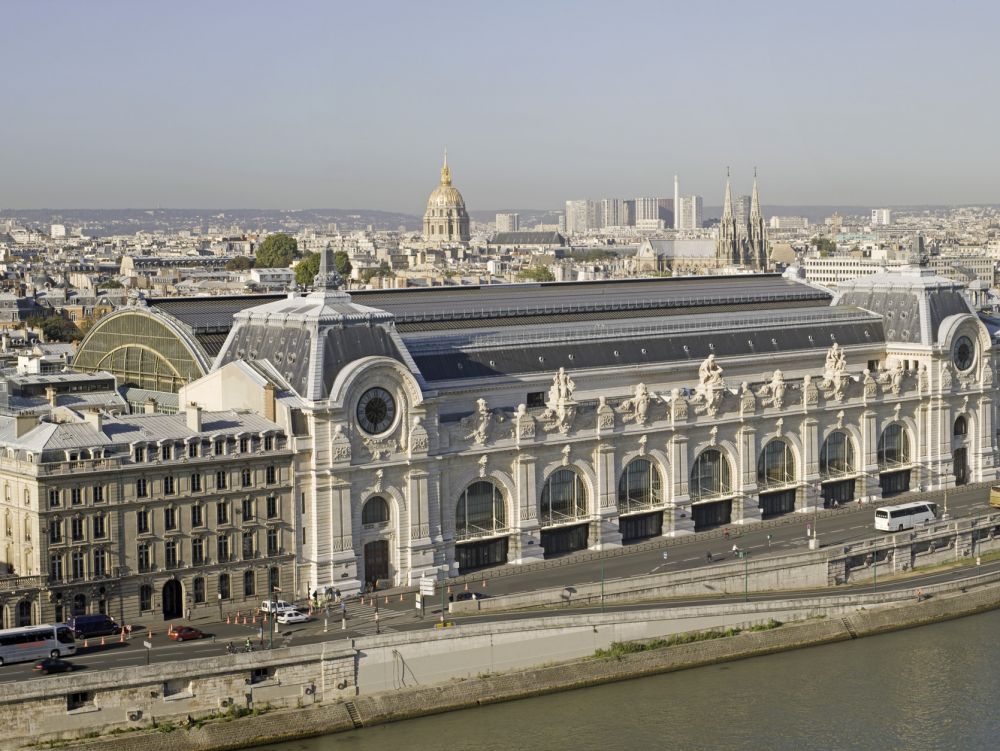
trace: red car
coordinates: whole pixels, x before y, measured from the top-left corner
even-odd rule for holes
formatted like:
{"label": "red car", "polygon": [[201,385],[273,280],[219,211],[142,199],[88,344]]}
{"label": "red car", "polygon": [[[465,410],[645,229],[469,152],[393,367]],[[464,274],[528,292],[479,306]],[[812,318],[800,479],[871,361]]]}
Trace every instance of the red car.
{"label": "red car", "polygon": [[184,641],[205,638],[206,634],[197,628],[186,626],[182,626],[171,629],[167,634],[169,638],[178,641]]}

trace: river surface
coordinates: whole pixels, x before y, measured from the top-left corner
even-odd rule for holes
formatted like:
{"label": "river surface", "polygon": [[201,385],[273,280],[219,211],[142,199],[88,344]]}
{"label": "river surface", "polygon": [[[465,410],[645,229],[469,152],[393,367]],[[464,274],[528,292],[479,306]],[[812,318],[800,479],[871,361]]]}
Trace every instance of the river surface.
{"label": "river surface", "polygon": [[879,636],[406,721],[323,737],[263,747],[272,751],[420,751],[427,749],[494,751],[528,748],[540,751],[678,749],[723,749],[727,751],[834,749],[921,750],[1000,750],[1000,610],[981,615]]}

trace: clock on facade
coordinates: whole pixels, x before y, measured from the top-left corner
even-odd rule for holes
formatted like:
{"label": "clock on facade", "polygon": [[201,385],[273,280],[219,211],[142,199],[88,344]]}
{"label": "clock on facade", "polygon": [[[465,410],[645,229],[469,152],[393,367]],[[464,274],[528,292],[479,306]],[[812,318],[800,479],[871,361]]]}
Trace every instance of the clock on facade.
{"label": "clock on facade", "polygon": [[960,336],[954,346],[953,355],[953,361],[956,367],[960,371],[965,371],[969,369],[973,366],[975,358],[975,349],[971,340],[966,336]]}
{"label": "clock on facade", "polygon": [[377,387],[368,390],[362,395],[358,403],[356,414],[359,425],[363,431],[373,435],[383,433],[390,428],[395,418],[396,408],[392,395],[385,389]]}

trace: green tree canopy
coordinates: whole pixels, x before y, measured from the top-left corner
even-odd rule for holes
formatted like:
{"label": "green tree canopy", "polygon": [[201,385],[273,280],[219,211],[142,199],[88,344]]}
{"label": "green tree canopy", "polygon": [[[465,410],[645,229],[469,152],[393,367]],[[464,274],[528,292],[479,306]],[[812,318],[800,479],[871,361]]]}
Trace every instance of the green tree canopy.
{"label": "green tree canopy", "polygon": [[41,331],[47,342],[68,342],[81,340],[83,335],[79,328],[70,320],[58,315],[43,318],[37,317],[29,318],[28,323],[32,328]]}
{"label": "green tree canopy", "polygon": [[225,267],[227,271],[239,271],[253,268],[255,260],[247,256],[238,256],[228,261]]}
{"label": "green tree canopy", "polygon": [[822,237],[813,237],[810,243],[817,248],[821,257],[827,257],[835,253],[837,249],[836,241],[830,238]]}
{"label": "green tree canopy", "polygon": [[298,254],[297,240],[286,233],[277,233],[268,236],[257,248],[255,266],[259,268],[287,268]]}
{"label": "green tree canopy", "polygon": [[360,281],[365,284],[370,283],[373,277],[387,277],[392,275],[391,269],[387,262],[383,261],[378,268],[368,268],[360,272]]}
{"label": "green tree canopy", "polygon": [[536,266],[523,269],[517,273],[517,278],[524,281],[547,282],[554,281],[555,278],[551,270],[545,266]]}
{"label": "green tree canopy", "polygon": [[302,286],[308,286],[312,284],[318,271],[321,258],[319,253],[309,253],[294,267],[296,283]]}
{"label": "green tree canopy", "polygon": [[[319,269],[321,258],[320,253],[308,253],[295,267],[295,274],[296,282],[302,286],[308,286],[312,284]],[[353,268],[348,255],[345,251],[337,251],[334,255],[334,263],[337,271],[343,279],[347,279],[350,275]]]}

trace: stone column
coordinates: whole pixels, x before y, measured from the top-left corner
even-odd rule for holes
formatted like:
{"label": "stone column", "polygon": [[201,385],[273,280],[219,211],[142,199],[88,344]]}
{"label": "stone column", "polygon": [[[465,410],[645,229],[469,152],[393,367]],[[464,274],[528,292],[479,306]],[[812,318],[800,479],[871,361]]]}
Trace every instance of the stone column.
{"label": "stone column", "polygon": [[761,512],[759,506],[759,497],[756,477],[757,455],[760,449],[757,444],[756,429],[750,426],[745,426],[738,432],[738,449],[739,453],[737,473],[738,477],[737,494],[733,504],[733,524],[740,524],[752,523],[761,521]]}
{"label": "stone column", "polygon": [[594,463],[597,482],[596,515],[596,523],[591,525],[592,539],[591,549],[605,550],[621,546],[622,537],[618,521],[616,466],[614,444],[600,443],[594,451]]}
{"label": "stone column", "polygon": [[409,555],[407,565],[409,580],[414,580],[422,575],[427,576],[447,576],[446,567],[436,565],[435,556],[435,548],[430,531],[429,473],[422,469],[413,468],[406,475],[406,492],[407,506],[410,510],[409,529],[410,536]]}
{"label": "stone column", "polygon": [[803,419],[800,437],[802,446],[802,466],[799,470],[802,481],[797,497],[796,512],[813,512],[816,506],[822,504],[820,491],[819,456],[820,451],[818,421],[814,418]]}
{"label": "stone column", "polygon": [[688,440],[686,436],[676,435],[667,443],[667,448],[670,459],[670,470],[673,476],[666,479],[672,488],[672,504],[664,511],[664,520],[665,534],[672,536],[680,536],[693,533],[694,529],[689,492]]}
{"label": "stone column", "polygon": [[509,525],[512,531],[508,559],[512,563],[524,563],[544,557],[544,551],[541,546],[540,532],[538,518],[538,495],[536,485],[536,457],[526,453],[520,453],[515,462],[515,481],[517,495],[513,502],[519,518],[511,519]]}

